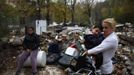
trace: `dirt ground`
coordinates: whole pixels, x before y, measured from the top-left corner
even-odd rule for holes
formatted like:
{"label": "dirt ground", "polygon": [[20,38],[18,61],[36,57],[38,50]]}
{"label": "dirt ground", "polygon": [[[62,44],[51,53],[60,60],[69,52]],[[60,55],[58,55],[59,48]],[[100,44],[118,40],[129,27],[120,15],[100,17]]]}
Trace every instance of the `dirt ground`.
{"label": "dirt ground", "polygon": [[[0,43],[0,75],[15,75],[16,67],[16,59],[17,57],[20,53],[21,52],[19,47],[17,46],[13,46],[7,43],[1,42]],[[57,67],[53,65],[48,65],[44,68],[38,68],[38,74],[41,75],[64,75],[64,74],[63,70],[62,70]],[[22,75],[31,75],[31,68],[23,68],[21,74]]]}
{"label": "dirt ground", "polygon": [[[7,43],[0,42],[0,75],[15,75],[16,67],[16,59],[17,57],[20,53],[21,52],[19,47],[17,46],[13,46]],[[64,71],[56,66],[54,65],[48,65],[44,68],[38,68],[38,75],[65,75]],[[22,75],[31,75],[31,68],[23,68],[21,74]],[[132,71],[133,72],[134,72],[134,62],[133,58],[134,54],[132,55],[130,56],[132,56],[131,59],[132,63],[131,61]],[[114,74],[112,75],[116,75],[118,74]],[[132,75],[134,74],[134,73],[132,73]],[[125,75],[127,75],[126,73]]]}

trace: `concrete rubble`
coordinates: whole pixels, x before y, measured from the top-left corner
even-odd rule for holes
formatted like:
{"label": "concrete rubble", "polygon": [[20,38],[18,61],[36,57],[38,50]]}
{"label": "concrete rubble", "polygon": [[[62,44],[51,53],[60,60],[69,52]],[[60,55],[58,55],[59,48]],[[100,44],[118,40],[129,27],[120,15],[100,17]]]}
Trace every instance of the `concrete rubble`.
{"label": "concrete rubble", "polygon": [[[21,46],[21,40],[22,36],[21,38],[17,37],[16,38],[18,39],[14,40],[11,40],[16,37],[13,37],[9,39],[7,38],[2,38],[0,42],[0,59],[1,57],[0,62],[0,75],[13,75],[15,74],[16,64],[16,60],[17,56],[21,51],[22,47]],[[119,35],[120,41],[125,41],[125,43],[123,43],[119,44],[119,47],[116,53],[115,60],[117,63],[114,64],[115,68],[113,75],[134,75],[134,54],[133,50],[134,48],[133,44],[134,42],[133,40],[134,38],[132,37],[131,36],[129,40],[128,37],[122,36],[124,35]],[[61,69],[60,69],[55,65],[48,65],[44,68],[38,68],[39,72],[37,73],[40,75],[65,75],[64,71]],[[47,44],[46,37],[41,36],[41,41],[42,39],[41,45],[41,49],[47,52]],[[22,71],[21,75],[30,75],[31,71],[32,70],[28,68],[24,68]],[[44,39],[46,40],[43,40]]]}

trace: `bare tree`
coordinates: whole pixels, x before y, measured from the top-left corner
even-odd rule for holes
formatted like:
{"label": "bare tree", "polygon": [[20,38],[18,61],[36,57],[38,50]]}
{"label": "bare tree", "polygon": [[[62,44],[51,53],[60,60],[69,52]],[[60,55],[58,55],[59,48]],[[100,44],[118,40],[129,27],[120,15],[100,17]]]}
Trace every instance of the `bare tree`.
{"label": "bare tree", "polygon": [[94,1],[96,0],[85,0],[85,4],[86,6],[87,12],[89,19],[89,23],[93,24],[92,23],[91,21],[92,17],[92,8],[94,4]]}
{"label": "bare tree", "polygon": [[50,0],[46,0],[46,5],[47,13],[46,14],[47,26],[50,24],[50,14],[49,16],[50,12]]}
{"label": "bare tree", "polygon": [[37,17],[38,21],[39,19],[40,21],[41,17],[40,11],[41,13],[40,4],[40,0],[37,0],[36,5]]}
{"label": "bare tree", "polygon": [[67,7],[66,9],[67,5],[67,0],[64,0],[65,7],[64,18],[64,24],[66,24],[66,19]]}
{"label": "bare tree", "polygon": [[76,0],[71,0],[71,8],[72,18],[71,23],[72,21],[72,25],[74,25],[74,18],[75,8]]}

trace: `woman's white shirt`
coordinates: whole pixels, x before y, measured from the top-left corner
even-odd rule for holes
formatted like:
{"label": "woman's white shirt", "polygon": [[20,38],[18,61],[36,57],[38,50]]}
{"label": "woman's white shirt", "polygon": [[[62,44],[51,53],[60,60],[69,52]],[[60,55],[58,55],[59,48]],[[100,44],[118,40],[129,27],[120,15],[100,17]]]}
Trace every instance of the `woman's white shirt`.
{"label": "woman's white shirt", "polygon": [[96,54],[102,52],[103,56],[103,63],[101,67],[100,67],[102,75],[103,74],[107,74],[112,73],[113,69],[112,60],[111,61],[112,57],[114,57],[115,52],[116,52],[118,45],[118,39],[117,35],[113,32],[103,40],[101,44],[89,50],[88,49],[88,54]]}

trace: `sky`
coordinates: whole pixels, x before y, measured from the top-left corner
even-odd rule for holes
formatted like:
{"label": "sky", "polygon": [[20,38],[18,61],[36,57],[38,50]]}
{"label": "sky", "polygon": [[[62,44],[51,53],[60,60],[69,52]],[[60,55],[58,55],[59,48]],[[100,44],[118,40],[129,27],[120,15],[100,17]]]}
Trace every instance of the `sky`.
{"label": "sky", "polygon": [[[106,0],[94,0],[98,2],[102,2]],[[77,0],[78,2],[80,2],[80,0]],[[82,1],[82,0],[81,0]],[[84,0],[83,1],[84,1]]]}
{"label": "sky", "polygon": [[104,0],[94,0],[100,2],[106,1]]}

